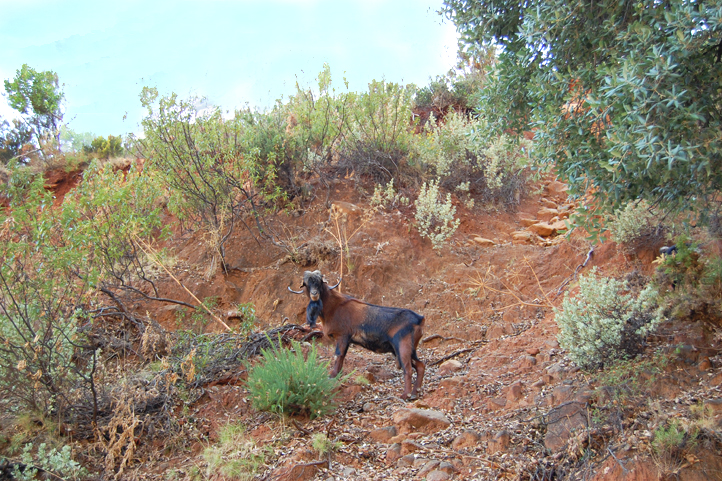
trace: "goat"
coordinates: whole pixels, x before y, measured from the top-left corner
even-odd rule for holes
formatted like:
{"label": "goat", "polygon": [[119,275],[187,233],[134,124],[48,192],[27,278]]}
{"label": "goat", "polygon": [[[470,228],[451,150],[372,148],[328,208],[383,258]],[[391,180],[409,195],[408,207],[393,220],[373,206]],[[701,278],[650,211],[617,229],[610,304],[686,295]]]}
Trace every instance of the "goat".
{"label": "goat", "polygon": [[[341,280],[335,286],[328,286],[320,271],[305,271],[302,285],[310,301],[306,311],[308,325],[314,329],[318,318],[322,321],[324,335],[336,342],[336,360],[330,373],[330,377],[336,377],[341,370],[350,344],[356,344],[376,353],[394,353],[399,367],[404,371],[404,389],[402,399],[416,398],[424,376],[425,365],[417,356],[417,347],[422,335],[424,317],[408,309],[373,305],[335,291]],[[412,367],[416,372],[416,380],[412,387]],[[293,291],[289,285],[288,290],[296,294],[305,294],[303,290]]]}

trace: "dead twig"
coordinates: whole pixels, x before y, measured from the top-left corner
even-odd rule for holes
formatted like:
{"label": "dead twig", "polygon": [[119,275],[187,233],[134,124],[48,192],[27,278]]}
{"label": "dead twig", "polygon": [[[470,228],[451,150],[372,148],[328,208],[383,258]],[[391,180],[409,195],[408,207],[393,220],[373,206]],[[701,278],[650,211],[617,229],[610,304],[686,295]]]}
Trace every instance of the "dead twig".
{"label": "dead twig", "polygon": [[565,279],[559,287],[557,291],[553,300],[556,300],[562,292],[565,287],[571,282],[576,279],[579,270],[585,267],[592,256],[594,252],[594,247],[591,247],[587,254],[586,258],[583,263],[576,267],[572,275]]}
{"label": "dead twig", "polygon": [[311,435],[312,433],[313,432],[303,427],[294,419],[292,422],[296,429],[305,435]]}
{"label": "dead twig", "polygon": [[455,352],[440,359],[429,364],[429,366],[434,366],[439,364],[445,361],[453,358],[462,354],[463,354],[474,351],[476,349],[471,348],[467,348]]}
{"label": "dead twig", "polygon": [[215,320],[219,323],[228,331],[233,331],[230,327],[206,306],[179,280],[175,277],[165,265],[161,262],[156,253],[151,246],[138,237],[136,236],[136,241],[141,249],[153,262],[159,266],[181,287]]}

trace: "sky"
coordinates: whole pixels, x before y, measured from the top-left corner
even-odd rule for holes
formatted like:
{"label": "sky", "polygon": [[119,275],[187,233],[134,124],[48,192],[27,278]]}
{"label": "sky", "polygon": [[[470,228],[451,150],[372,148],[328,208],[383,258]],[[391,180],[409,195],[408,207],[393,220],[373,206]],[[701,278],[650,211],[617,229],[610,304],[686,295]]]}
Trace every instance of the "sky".
{"label": "sky", "polygon": [[[430,77],[446,73],[456,62],[457,36],[454,24],[437,13],[443,0],[130,0],[100,1],[0,0],[0,80],[11,80],[24,63],[39,71],[51,70],[57,73],[65,95],[64,121],[76,132],[91,132],[97,135],[139,133],[144,111],[138,99],[142,86],[157,87],[162,96],[174,92],[183,97],[207,97],[210,103],[229,110],[247,105],[261,109],[270,107],[276,99],[294,94],[297,80],[302,87],[310,87],[326,62],[330,65],[334,86],[343,87],[342,77],[346,78],[352,91],[364,91],[371,79],[427,85]],[[0,116],[7,118],[17,116],[2,97],[0,101]]]}

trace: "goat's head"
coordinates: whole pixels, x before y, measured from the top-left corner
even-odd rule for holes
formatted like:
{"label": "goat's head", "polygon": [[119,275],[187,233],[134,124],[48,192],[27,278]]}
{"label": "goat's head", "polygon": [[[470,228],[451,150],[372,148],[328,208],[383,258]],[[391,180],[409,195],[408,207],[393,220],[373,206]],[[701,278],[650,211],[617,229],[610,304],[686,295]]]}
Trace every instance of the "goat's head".
{"label": "goat's head", "polygon": [[[327,283],[319,269],[315,271],[304,271],[303,281],[301,288],[305,288],[305,292],[309,297],[311,301],[318,301],[324,288],[331,290],[335,289],[341,283],[341,278],[335,286],[323,286]],[[298,294],[304,294],[303,290],[296,291],[292,290],[289,285],[288,290],[291,292]]]}
{"label": "goat's head", "polygon": [[321,295],[324,289],[333,290],[340,284],[341,280],[334,286],[328,286],[321,272],[318,270],[314,271],[304,271],[303,282],[301,286],[302,290],[296,291],[292,290],[289,285],[288,290],[297,294],[303,294],[305,289],[305,293],[309,296],[310,302],[307,308],[307,321],[310,327],[315,327],[317,318],[323,312],[323,304],[321,300]]}

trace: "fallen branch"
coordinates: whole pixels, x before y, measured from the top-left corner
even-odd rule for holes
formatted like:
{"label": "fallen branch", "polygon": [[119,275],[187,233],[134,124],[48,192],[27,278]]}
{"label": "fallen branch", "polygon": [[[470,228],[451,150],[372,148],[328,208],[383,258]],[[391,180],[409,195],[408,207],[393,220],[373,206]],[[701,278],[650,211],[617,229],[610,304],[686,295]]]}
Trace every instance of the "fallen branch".
{"label": "fallen branch", "polygon": [[445,361],[453,358],[462,354],[474,351],[475,349],[471,348],[467,348],[455,352],[440,359],[429,364],[429,366],[434,366],[439,364]]}
{"label": "fallen branch", "polygon": [[586,258],[583,263],[576,267],[574,273],[565,280],[560,286],[557,290],[556,294],[553,300],[555,300],[561,295],[562,291],[571,281],[576,280],[577,275],[579,270],[585,267],[592,256],[594,252],[594,247],[591,247],[587,254]]}

